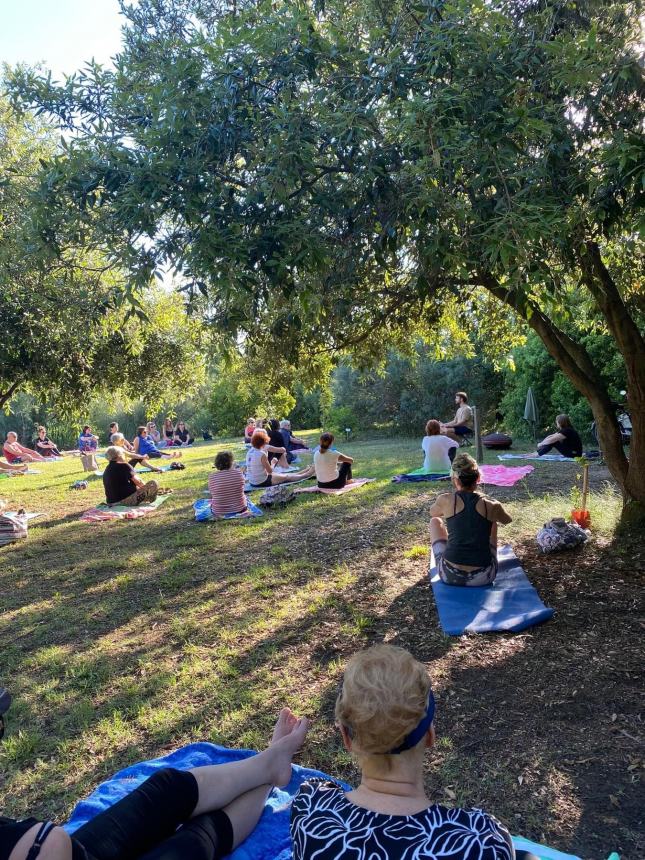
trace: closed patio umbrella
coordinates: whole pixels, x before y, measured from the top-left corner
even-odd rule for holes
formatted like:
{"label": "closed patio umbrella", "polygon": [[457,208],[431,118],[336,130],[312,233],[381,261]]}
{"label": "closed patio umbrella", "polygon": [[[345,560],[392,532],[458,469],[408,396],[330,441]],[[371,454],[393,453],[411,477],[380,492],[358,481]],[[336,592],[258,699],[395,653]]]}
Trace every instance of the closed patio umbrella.
{"label": "closed patio umbrella", "polygon": [[532,388],[530,386],[527,391],[524,414],[524,418],[531,426],[534,439],[536,439],[536,428],[539,421],[539,416],[537,404]]}

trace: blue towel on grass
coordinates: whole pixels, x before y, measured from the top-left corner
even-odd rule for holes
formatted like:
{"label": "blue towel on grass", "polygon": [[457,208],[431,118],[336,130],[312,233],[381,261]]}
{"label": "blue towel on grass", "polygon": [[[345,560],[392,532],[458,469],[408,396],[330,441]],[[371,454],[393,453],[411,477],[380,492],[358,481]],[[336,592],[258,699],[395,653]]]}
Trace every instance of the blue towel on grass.
{"label": "blue towel on grass", "polygon": [[517,632],[550,619],[555,612],[543,604],[537,592],[528,579],[511,547],[507,544],[498,551],[499,570],[495,581],[492,585],[480,587],[463,587],[447,585],[440,580],[434,566],[429,572],[441,626],[444,632],[450,635],[460,635],[466,632]]}
{"label": "blue towel on grass", "polygon": [[[156,770],[162,767],[172,767],[183,770],[205,765],[227,763],[247,758],[255,753],[248,750],[234,750],[208,743],[194,743],[160,758],[136,764],[122,770],[101,785],[85,800],[77,804],[69,821],[63,826],[68,833],[72,833],[99,813],[108,808],[135,788]],[[292,860],[290,833],[290,804],[304,781],[314,778],[332,779],[327,775],[315,770],[293,765],[291,782],[283,789],[273,789],[270,795],[259,823],[247,840],[238,847],[231,856],[232,860]],[[514,841],[520,847],[548,860],[581,860],[518,837],[513,837]],[[347,790],[349,786],[339,781],[333,780]]]}
{"label": "blue towel on grass", "polygon": [[237,513],[227,514],[217,518],[212,512],[209,494],[209,498],[199,499],[192,505],[195,512],[195,519],[199,521],[213,521],[233,519],[250,519],[253,517],[263,516],[263,511],[253,503],[250,499],[246,498],[247,508],[250,513]]}

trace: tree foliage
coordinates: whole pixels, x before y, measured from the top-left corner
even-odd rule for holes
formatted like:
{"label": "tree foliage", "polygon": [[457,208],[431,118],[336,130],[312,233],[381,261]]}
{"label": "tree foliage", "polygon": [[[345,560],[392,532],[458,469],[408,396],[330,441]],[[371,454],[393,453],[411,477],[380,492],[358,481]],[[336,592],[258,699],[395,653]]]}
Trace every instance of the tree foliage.
{"label": "tree foliage", "polygon": [[16,392],[29,391],[45,402],[55,401],[58,413],[81,413],[98,391],[112,398],[145,391],[150,409],[155,410],[165,398],[173,398],[195,387],[203,376],[203,362],[200,356],[201,325],[185,317],[182,299],[146,285],[139,293],[139,303],[145,302],[146,314],[131,314],[131,307],[119,300],[124,274],[96,250],[87,250],[71,243],[58,255],[36,253],[39,238],[32,216],[35,210],[32,192],[44,159],[53,157],[54,145],[48,128],[28,117],[19,122],[0,101],[0,407],[9,405]]}
{"label": "tree foliage", "polygon": [[[47,169],[41,189],[46,248],[59,254],[71,233],[94,239],[132,272],[134,286],[162,265],[173,265],[189,298],[218,328],[297,352],[345,348],[381,356],[388,345],[404,349],[415,336],[433,339],[441,346],[469,322],[499,355],[511,344],[513,321],[519,318],[536,332],[573,385],[587,398],[596,417],[609,465],[628,496],[645,499],[641,477],[645,467],[645,345],[642,335],[642,247],[637,238],[643,199],[643,73],[638,61],[640,3],[614,0],[471,0],[260,2],[209,5],[195,0],[146,0],[134,8],[123,6],[130,23],[114,72],[92,66],[60,86],[23,69],[13,76],[13,97],[55,117],[75,135]],[[601,370],[569,324],[583,305],[615,343],[625,362],[635,432],[630,462],[626,462]]]}

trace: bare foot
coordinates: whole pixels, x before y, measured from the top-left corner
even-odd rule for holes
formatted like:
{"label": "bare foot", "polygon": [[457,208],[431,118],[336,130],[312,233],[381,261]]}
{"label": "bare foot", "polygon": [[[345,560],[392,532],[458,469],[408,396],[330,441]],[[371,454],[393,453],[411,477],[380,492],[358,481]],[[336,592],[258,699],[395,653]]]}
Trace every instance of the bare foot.
{"label": "bare foot", "polygon": [[281,711],[274,728],[270,743],[272,745],[290,733],[299,719],[293,713],[290,708],[286,707]]}
{"label": "bare foot", "polygon": [[[279,786],[286,786],[291,781],[291,761],[304,742],[307,733],[310,727],[310,721],[306,718],[297,719],[289,732],[273,740],[265,753],[272,759],[269,769],[272,784]],[[274,732],[274,738],[277,731],[280,735],[286,728],[286,724],[289,719],[288,715],[283,718],[284,710],[280,716]]]}

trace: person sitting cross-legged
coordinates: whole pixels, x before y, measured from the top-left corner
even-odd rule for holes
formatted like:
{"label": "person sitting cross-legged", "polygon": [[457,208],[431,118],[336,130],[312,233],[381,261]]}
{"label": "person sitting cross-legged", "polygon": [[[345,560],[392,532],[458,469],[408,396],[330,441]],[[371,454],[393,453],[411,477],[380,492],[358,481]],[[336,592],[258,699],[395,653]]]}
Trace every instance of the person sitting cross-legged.
{"label": "person sitting cross-legged", "polygon": [[291,830],[294,860],[397,860],[402,857],[418,860],[537,860],[531,855],[516,852],[508,829],[491,815],[478,808],[453,808],[431,802],[424,785],[424,763],[426,752],[434,746],[436,738],[434,723],[435,701],[427,669],[406,650],[392,645],[376,645],[353,656],[346,667],[335,707],[336,725],[344,747],[352,756],[360,772],[360,785],[349,792],[334,782],[322,778],[304,781],[293,802],[291,812]]}
{"label": "person sitting cross-legged", "polygon": [[209,475],[208,484],[210,496],[211,508],[213,515],[218,517],[226,515],[243,513],[247,511],[247,501],[244,491],[245,480],[243,472],[236,467],[232,452],[225,451],[217,454],[215,460],[215,471]]}
{"label": "person sitting cross-legged", "polygon": [[3,452],[6,459],[9,464],[20,464],[34,462],[41,462],[47,459],[36,451],[27,448],[18,442],[18,435],[13,430],[6,433],[6,439],[3,445]]}
{"label": "person sitting cross-legged", "polygon": [[178,421],[175,430],[174,438],[176,446],[188,446],[193,444],[194,438],[188,429],[184,421]]}
{"label": "person sitting cross-legged", "polygon": [[441,474],[450,472],[452,462],[459,446],[457,441],[448,436],[441,433],[441,425],[439,421],[431,419],[426,423],[426,435],[422,441],[422,449],[425,454],[423,468],[426,473]]}
{"label": "person sitting cross-legged", "polygon": [[451,474],[454,492],[439,495],[430,509],[431,519],[430,526],[431,542],[438,574],[441,580],[447,584],[458,586],[483,586],[491,584],[495,580],[498,568],[497,551],[497,525],[510,523],[512,520],[499,501],[485,497],[476,491],[481,478],[477,463],[470,455],[463,453],[457,455],[453,461]]}
{"label": "person sitting cross-legged", "polygon": [[468,404],[468,397],[465,392],[461,391],[455,394],[455,403],[457,407],[454,420],[441,424],[441,432],[461,444],[465,441],[467,437],[472,435],[474,418],[472,409]]}
{"label": "person sitting cross-legged", "polygon": [[152,480],[145,483],[136,475],[132,466],[125,461],[125,451],[119,446],[109,446],[105,453],[108,463],[103,474],[103,481],[107,505],[117,504],[127,506],[135,506],[154,501],[159,493],[159,488],[157,482]]}
{"label": "person sitting cross-legged", "polygon": [[322,489],[341,489],[348,483],[352,481],[352,470],[353,458],[331,449],[335,439],[332,433],[326,432],[320,436],[319,445],[314,454],[313,463],[316,475],[318,487]]}
{"label": "person sitting cross-legged", "polygon": [[0,818],[0,860],[110,860],[219,860],[230,855],[254,830],[264,810],[267,797],[274,786],[286,786],[292,778],[292,760],[304,741],[310,724],[306,718],[299,719],[287,708],[283,708],[277,721],[268,747],[260,753],[237,761],[213,765],[202,765],[186,770],[162,766],[137,787],[128,786],[125,796],[93,817],[69,836],[62,828],[30,818],[20,821]]}
{"label": "person sitting cross-legged", "polygon": [[[246,455],[246,474],[249,484],[254,487],[266,487],[284,483],[299,481],[313,476],[314,472],[313,466],[303,470],[286,474],[276,473],[275,469],[278,463],[277,458],[268,459],[272,448],[269,444],[270,440],[268,434],[263,430],[255,430],[251,438],[251,445]],[[280,453],[284,455],[284,448],[279,448]]]}
{"label": "person sitting cross-legged", "polygon": [[568,415],[564,414],[560,414],[555,418],[556,428],[556,432],[551,434],[543,439],[538,445],[537,450],[528,456],[542,456],[554,450],[565,457],[573,458],[582,456],[583,451],[581,438],[578,433],[574,428]]}

